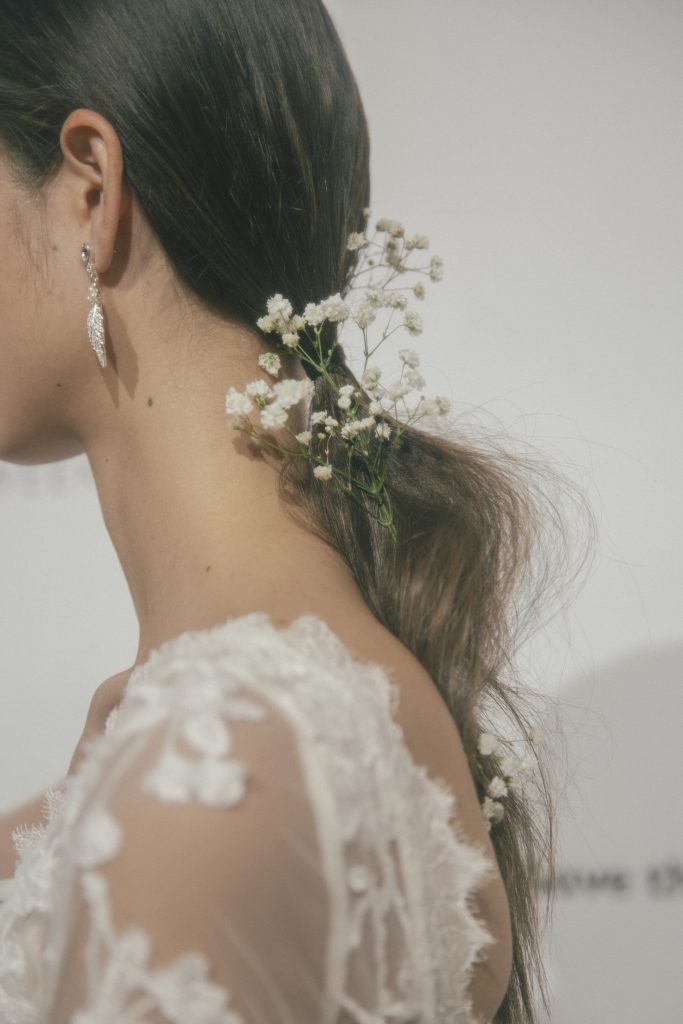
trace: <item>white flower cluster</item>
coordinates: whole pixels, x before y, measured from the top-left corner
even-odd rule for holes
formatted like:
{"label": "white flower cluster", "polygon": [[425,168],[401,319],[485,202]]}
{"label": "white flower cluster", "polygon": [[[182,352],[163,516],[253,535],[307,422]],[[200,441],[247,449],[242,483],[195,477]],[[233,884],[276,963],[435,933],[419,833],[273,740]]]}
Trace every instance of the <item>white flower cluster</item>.
{"label": "white flower cluster", "polygon": [[[263,379],[253,381],[241,392],[232,387],[226,392],[225,409],[235,427],[259,438],[246,417],[257,407],[264,429],[286,428],[301,446],[294,453],[315,462],[313,473],[318,480],[330,480],[336,475],[352,498],[350,471],[345,472],[330,462],[329,445],[333,433],[360,455],[375,480],[371,488],[363,487],[384,503],[389,516],[379,519],[396,539],[387,497],[370,443],[397,441],[406,426],[425,416],[447,414],[451,408],[448,397],[421,398],[412,410],[404,400],[411,391],[423,388],[426,380],[418,371],[420,357],[414,349],[399,349],[402,371],[398,382],[386,387],[380,382],[381,368],[367,365],[369,358],[390,333],[386,326],[379,342],[369,350],[367,330],[382,309],[389,311],[389,320],[399,310],[403,318],[392,330],[402,327],[412,336],[419,336],[424,328],[418,312],[408,309],[403,287],[388,287],[396,277],[409,271],[428,275],[432,281],[441,281],[443,261],[434,255],[426,267],[409,267],[405,260],[412,251],[429,249],[429,238],[419,234],[406,237],[402,223],[384,217],[376,222],[376,231],[386,235],[382,243],[362,232],[352,232],[347,239],[347,250],[361,250],[352,282],[372,268],[373,274],[383,268],[388,272],[383,280],[366,282],[359,297],[349,302],[337,292],[318,303],[307,303],[301,315],[295,314],[290,302],[279,292],[267,300],[267,313],[255,322],[262,332],[279,334],[281,344],[317,369],[333,388],[339,418],[319,412],[310,415],[310,428],[295,434],[288,426],[288,409],[302,400],[311,400],[316,387],[312,380],[278,380],[272,387]],[[327,369],[338,339],[326,354],[322,352],[321,333],[325,321],[354,325],[362,331],[365,357],[360,383],[370,400],[366,415],[359,414],[363,393],[350,383],[339,388]],[[271,351],[258,357],[260,367],[275,378],[281,370],[280,356]],[[421,282],[408,289],[417,299],[425,299],[425,286]],[[395,431],[385,420],[388,414],[400,424]],[[367,254],[375,249],[375,256],[367,260],[368,266],[361,266]],[[397,402],[402,401],[407,418],[398,409]],[[302,346],[302,334],[306,335],[310,345]]]}
{"label": "white flower cluster", "polygon": [[[517,786],[521,778],[533,770],[537,763],[536,754],[528,753],[520,758],[505,753],[504,743],[491,733],[482,732],[478,740],[478,751],[484,756],[492,756],[496,759],[498,774],[492,778],[487,788],[487,794],[482,802],[482,809],[486,820],[487,828],[490,832],[492,822],[499,822],[504,816],[504,807],[500,800],[508,794],[508,788]],[[526,738],[533,747],[538,747],[544,740],[539,728],[533,727]]]}
{"label": "white flower cluster", "polygon": [[[278,381],[271,387],[262,378],[248,383],[243,394],[231,386],[226,394],[225,405],[226,413],[235,420],[240,420],[249,414],[256,406],[260,407],[261,424],[268,430],[284,427],[288,419],[288,409],[302,400],[311,398],[314,390],[314,382],[307,378],[302,380],[286,379]],[[280,368],[280,359],[276,353],[267,353],[259,356],[259,364],[269,373],[276,376]]]}

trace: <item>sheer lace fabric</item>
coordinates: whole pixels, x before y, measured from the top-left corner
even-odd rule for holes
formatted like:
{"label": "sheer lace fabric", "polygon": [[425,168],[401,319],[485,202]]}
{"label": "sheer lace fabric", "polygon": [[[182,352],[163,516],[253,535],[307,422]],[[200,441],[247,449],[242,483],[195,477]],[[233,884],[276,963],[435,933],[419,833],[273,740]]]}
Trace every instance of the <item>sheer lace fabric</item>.
{"label": "sheer lace fabric", "polygon": [[0,883],[0,1018],[3,1024],[366,1024],[477,1024],[467,993],[472,969],[494,940],[472,910],[472,894],[496,872],[482,850],[463,839],[458,830],[453,793],[413,761],[393,716],[400,694],[384,666],[358,662],[321,618],[306,614],[285,628],[275,628],[266,613],[252,613],[207,630],[184,633],[163,645],[130,675],[124,698],[102,735],[93,739],[76,773],[47,795],[45,825],[13,832],[18,858],[13,879]]}

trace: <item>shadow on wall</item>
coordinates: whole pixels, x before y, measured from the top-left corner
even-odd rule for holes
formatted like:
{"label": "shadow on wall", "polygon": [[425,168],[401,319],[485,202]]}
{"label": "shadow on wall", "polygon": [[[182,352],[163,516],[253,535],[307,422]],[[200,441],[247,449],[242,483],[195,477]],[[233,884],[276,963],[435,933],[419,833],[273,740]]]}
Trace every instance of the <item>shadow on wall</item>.
{"label": "shadow on wall", "polygon": [[548,971],[554,998],[553,1024],[641,1024],[646,1021],[656,1024],[679,1020],[683,998],[683,817],[681,810],[683,703],[683,644],[670,644],[638,652],[601,669],[592,681],[563,688],[561,719],[566,734],[570,782],[558,814],[558,874],[553,927],[548,952]]}

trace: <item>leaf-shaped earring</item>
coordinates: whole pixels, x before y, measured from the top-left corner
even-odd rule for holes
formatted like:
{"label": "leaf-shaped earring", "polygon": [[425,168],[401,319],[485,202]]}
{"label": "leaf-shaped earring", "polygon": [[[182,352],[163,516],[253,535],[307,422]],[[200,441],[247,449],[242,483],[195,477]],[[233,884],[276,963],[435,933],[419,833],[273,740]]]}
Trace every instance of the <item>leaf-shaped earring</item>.
{"label": "leaf-shaped earring", "polygon": [[101,367],[106,367],[107,363],[105,345],[104,325],[100,294],[98,273],[92,259],[91,251],[87,243],[83,243],[81,250],[81,256],[90,277],[90,285],[88,291],[88,298],[91,304],[87,319],[87,329],[91,345],[95,352]]}

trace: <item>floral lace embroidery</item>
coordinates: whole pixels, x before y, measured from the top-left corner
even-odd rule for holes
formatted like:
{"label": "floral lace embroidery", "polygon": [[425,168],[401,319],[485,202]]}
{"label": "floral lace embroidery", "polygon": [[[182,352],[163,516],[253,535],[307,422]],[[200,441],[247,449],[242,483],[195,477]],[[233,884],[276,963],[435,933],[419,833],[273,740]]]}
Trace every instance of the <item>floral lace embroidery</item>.
{"label": "floral lace embroidery", "polygon": [[[151,1009],[158,1009],[171,1024],[245,1024],[243,1017],[228,1007],[230,993],[209,979],[211,965],[205,956],[198,953],[183,954],[166,967],[152,972],[148,966],[153,944],[145,930],[134,926],[117,936],[112,919],[110,893],[106,878],[92,869],[118,856],[125,836],[117,821],[105,808],[102,794],[86,812],[72,837],[72,859],[80,869],[83,894],[90,909],[91,933],[86,954],[89,967],[88,987],[92,994],[87,1009],[76,1013],[70,1024],[103,1024],[110,1021],[120,1024],[133,1024]],[[166,803],[181,804],[197,800],[210,807],[231,807],[244,799],[248,769],[243,762],[227,757],[231,748],[230,734],[223,719],[204,702],[209,695],[205,686],[202,695],[185,693],[180,703],[183,714],[171,713],[171,724],[165,733],[163,750],[153,769],[143,779],[142,791]],[[220,697],[220,714],[235,719],[257,721],[267,715],[264,708],[250,700],[228,694]],[[137,734],[141,724],[156,719],[159,706],[158,695],[148,688],[140,691],[151,715],[140,715],[131,722]],[[192,761],[173,748],[174,735],[181,735],[201,757]],[[113,719],[104,733],[113,734]],[[198,708],[185,718],[191,705]],[[219,691],[211,690],[214,699]]]}
{"label": "floral lace embroidery", "polygon": [[[72,1016],[71,1024],[100,1024],[110,1021],[120,1024],[133,1024],[149,1011],[158,1009],[171,1024],[244,1024],[243,1017],[227,1008],[229,996],[225,989],[212,983],[208,977],[210,966],[207,958],[200,954],[190,953],[180,956],[168,966],[153,972],[148,967],[152,946],[149,936],[140,928],[129,928],[123,935],[117,936],[111,919],[109,894],[106,879],[93,870],[82,874],[83,891],[90,908],[93,933],[106,948],[104,968],[97,976],[94,995],[87,1009]],[[115,821],[100,811],[97,818],[89,823],[90,840],[89,855],[97,849],[100,859],[107,859],[117,853],[120,838]],[[97,955],[91,938],[90,956]]]}
{"label": "floral lace embroidery", "polygon": [[[453,818],[455,795],[413,762],[393,715],[400,695],[383,666],[357,662],[324,621],[313,615],[302,616],[285,629],[275,629],[267,613],[252,613],[208,630],[185,633],[161,646],[131,675],[123,701],[51,808],[79,876],[92,921],[90,963],[105,949],[105,968],[92,980],[92,1002],[73,1017],[71,1024],[131,1024],[155,1006],[172,1022],[187,1024],[248,1024],[230,1005],[230,993],[210,980],[208,958],[191,951],[156,972],[148,969],[152,941],[140,927],[117,935],[113,926],[107,881],[95,868],[118,854],[123,838],[120,826],[106,808],[107,795],[156,724],[165,723],[163,747],[154,767],[144,776],[143,791],[166,803],[200,802],[210,806],[234,806],[246,798],[249,767],[233,756],[229,719],[261,720],[268,712],[248,694],[265,698],[293,727],[318,828],[325,875],[333,910],[328,949],[323,1024],[476,1024],[466,990],[481,949],[494,941],[470,907],[471,894],[494,873],[488,857],[460,836]],[[23,868],[29,863],[29,850],[49,852],[44,830],[19,839]],[[47,940],[44,959],[49,968],[58,965],[64,936],[57,928]],[[7,1024],[43,1024],[42,1019],[8,1005]],[[103,782],[101,766],[114,749],[123,751],[114,772]],[[7,949],[0,944],[0,1012],[3,1008]],[[45,897],[41,907],[60,920],[59,897],[51,906]],[[60,885],[62,918],[69,895],[64,872]],[[175,742],[188,743],[195,755],[191,761]],[[53,989],[48,983],[42,991],[49,1007]]]}
{"label": "floral lace embroidery", "polygon": [[[196,796],[202,803],[212,806],[231,806],[241,801],[245,795],[247,767],[243,762],[226,758],[230,745],[230,735],[222,719],[208,712],[199,712],[191,716],[182,726],[182,735],[203,757],[195,764],[166,745],[156,769],[145,780],[143,790],[165,802],[186,802]],[[258,720],[266,715],[262,707],[247,700],[233,697],[222,702],[222,712],[232,718]]]}

